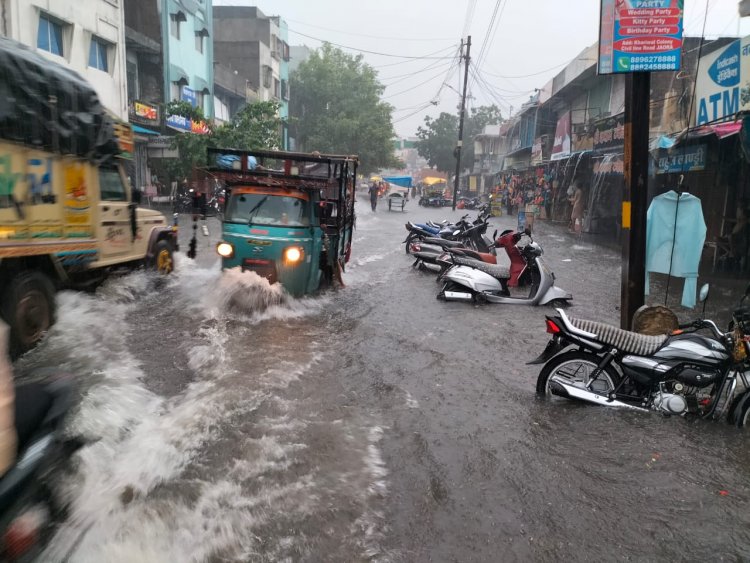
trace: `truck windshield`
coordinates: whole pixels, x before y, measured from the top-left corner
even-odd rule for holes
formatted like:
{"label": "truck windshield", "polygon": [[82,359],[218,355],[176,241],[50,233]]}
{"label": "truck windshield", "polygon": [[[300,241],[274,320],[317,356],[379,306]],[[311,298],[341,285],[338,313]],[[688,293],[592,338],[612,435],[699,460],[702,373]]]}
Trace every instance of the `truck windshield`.
{"label": "truck windshield", "polygon": [[249,224],[268,225],[309,226],[308,202],[300,198],[285,196],[277,196],[265,194],[244,193],[232,195],[228,204],[225,218],[226,222]]}

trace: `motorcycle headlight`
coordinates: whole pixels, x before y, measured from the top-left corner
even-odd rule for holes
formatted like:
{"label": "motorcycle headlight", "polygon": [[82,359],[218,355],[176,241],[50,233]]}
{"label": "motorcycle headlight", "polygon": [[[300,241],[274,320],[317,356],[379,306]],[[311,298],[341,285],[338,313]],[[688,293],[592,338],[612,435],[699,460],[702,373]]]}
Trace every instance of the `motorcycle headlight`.
{"label": "motorcycle headlight", "polygon": [[216,249],[218,254],[224,258],[232,258],[234,255],[234,248],[232,244],[225,242],[219,242]]}
{"label": "motorcycle headlight", "polygon": [[284,250],[283,257],[286,264],[293,265],[299,263],[303,260],[304,256],[304,250],[300,247],[289,247]]}

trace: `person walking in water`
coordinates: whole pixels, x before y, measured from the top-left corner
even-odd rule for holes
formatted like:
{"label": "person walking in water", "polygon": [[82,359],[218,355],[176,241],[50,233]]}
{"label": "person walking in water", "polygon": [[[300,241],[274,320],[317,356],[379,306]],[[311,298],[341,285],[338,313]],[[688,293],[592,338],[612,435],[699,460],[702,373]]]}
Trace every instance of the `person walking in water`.
{"label": "person walking in water", "polygon": [[376,182],[373,182],[369,188],[369,195],[371,203],[372,211],[375,212],[376,210],[378,198],[379,188]]}

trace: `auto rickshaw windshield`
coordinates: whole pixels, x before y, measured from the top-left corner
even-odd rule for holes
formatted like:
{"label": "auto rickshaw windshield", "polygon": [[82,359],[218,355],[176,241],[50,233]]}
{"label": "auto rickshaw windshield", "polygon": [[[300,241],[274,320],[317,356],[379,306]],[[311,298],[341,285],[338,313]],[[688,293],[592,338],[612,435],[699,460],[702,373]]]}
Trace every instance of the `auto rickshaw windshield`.
{"label": "auto rickshaw windshield", "polygon": [[236,223],[275,226],[273,225],[294,226],[298,227],[310,225],[308,202],[300,198],[286,196],[255,193],[240,193],[231,195],[226,212],[225,221]]}

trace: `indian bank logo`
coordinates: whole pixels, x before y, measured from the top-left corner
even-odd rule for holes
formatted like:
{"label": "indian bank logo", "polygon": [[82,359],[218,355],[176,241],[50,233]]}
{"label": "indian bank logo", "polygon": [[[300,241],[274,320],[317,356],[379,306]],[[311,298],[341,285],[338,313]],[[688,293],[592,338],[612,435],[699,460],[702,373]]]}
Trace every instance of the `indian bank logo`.
{"label": "indian bank logo", "polygon": [[735,41],[728,47],[720,55],[707,71],[710,78],[718,85],[724,88],[736,86],[740,83],[740,41]]}

